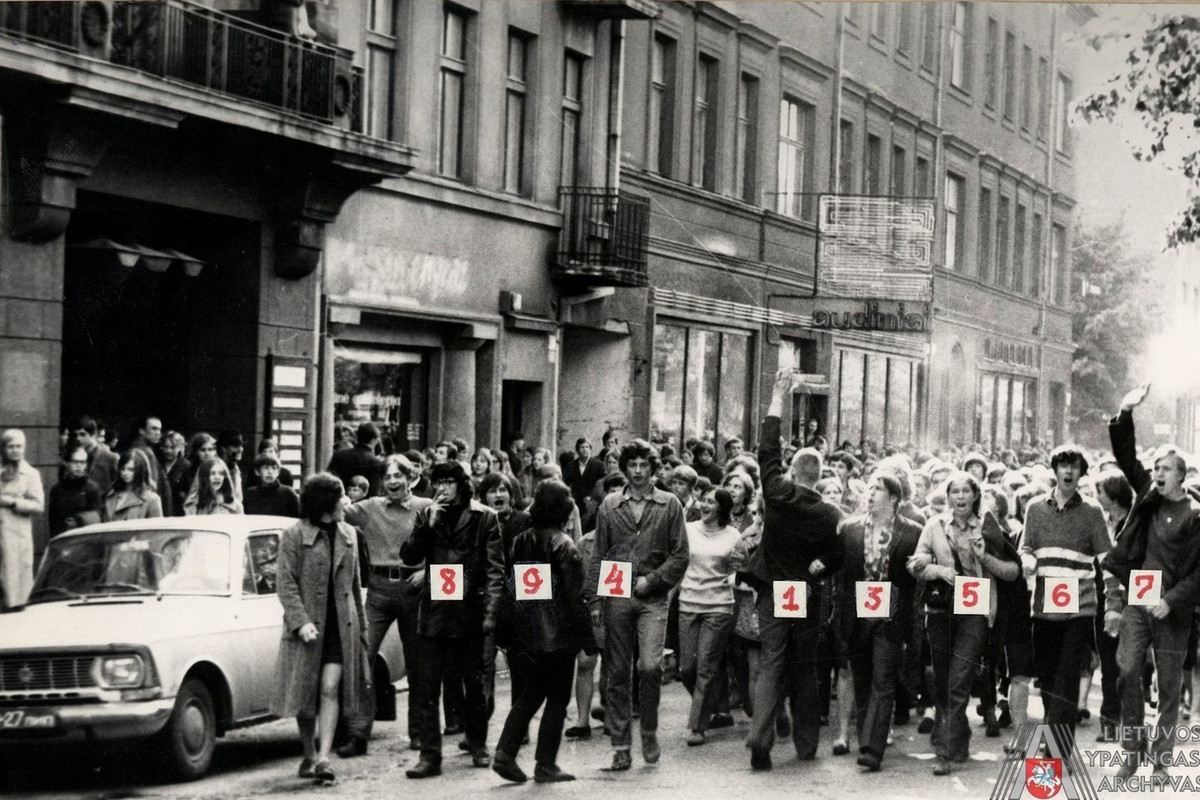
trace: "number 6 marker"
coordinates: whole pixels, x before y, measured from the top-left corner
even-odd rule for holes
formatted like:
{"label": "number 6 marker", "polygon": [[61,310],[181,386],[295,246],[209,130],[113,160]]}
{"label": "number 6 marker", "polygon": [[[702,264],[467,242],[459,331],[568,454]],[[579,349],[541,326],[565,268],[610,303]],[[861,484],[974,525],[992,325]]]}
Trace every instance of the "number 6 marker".
{"label": "number 6 marker", "polygon": [[547,600],[552,599],[551,572],[549,564],[519,564],[514,567],[515,596],[517,600]]}
{"label": "number 6 marker", "polygon": [[1044,598],[1043,607],[1043,613],[1079,613],[1079,579],[1075,577],[1043,577],[1043,583]]}
{"label": "number 6 marker", "polygon": [[597,591],[597,596],[616,598],[631,598],[631,583],[632,567],[631,562],[602,560]]}
{"label": "number 6 marker", "polygon": [[955,578],[953,613],[959,615],[989,615],[990,606],[991,580],[986,578],[960,575]]}
{"label": "number 6 marker", "polygon": [[808,584],[803,581],[773,581],[773,599],[774,617],[779,618],[807,618]]}
{"label": "number 6 marker", "polygon": [[459,564],[431,564],[429,568],[430,592],[431,599],[437,601],[463,601],[463,566]]}
{"label": "number 6 marker", "polygon": [[1128,596],[1128,605],[1155,607],[1161,603],[1161,592],[1162,574],[1161,570],[1132,570],[1130,574]]}
{"label": "number 6 marker", "polygon": [[891,615],[891,582],[881,582],[855,581],[856,611],[856,617],[866,619],[875,618],[888,619]]}

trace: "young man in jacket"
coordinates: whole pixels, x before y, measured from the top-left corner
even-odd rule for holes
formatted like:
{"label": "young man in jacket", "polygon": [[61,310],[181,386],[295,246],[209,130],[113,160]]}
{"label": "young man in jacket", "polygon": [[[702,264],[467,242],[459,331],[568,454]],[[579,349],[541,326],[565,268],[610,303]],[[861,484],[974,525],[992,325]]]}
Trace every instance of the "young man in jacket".
{"label": "young man in jacket", "polygon": [[[682,506],[673,494],[654,488],[653,477],[658,467],[656,451],[648,442],[638,439],[623,445],[619,463],[629,483],[622,492],[606,495],[598,510],[595,545],[585,586],[594,624],[603,624],[607,646],[604,662],[607,677],[606,720],[614,749],[613,762],[607,771],[623,771],[631,768],[632,686],[635,650],[638,654],[636,669],[639,685],[641,741],[644,760],[653,765],[662,755],[657,738],[658,709],[661,689],[661,662],[666,634],[670,590],[681,580],[688,564],[689,552]],[[622,590],[624,596],[597,598],[599,582],[610,577],[601,575],[601,561],[629,562],[633,570]]]}
{"label": "young man in jacket", "polygon": [[761,543],[746,569],[758,583],[758,611],[762,644],[760,670],[754,693],[754,708],[761,711],[753,716],[747,745],[751,750],[751,767],[756,770],[771,770],[770,752],[775,738],[775,710],[786,688],[794,716],[793,741],[800,760],[814,759],[819,742],[820,706],[816,657],[820,620],[815,612],[803,618],[775,617],[773,581],[801,581],[812,584],[840,569],[845,555],[836,532],[842,515],[837,507],[824,501],[813,487],[821,477],[822,455],[810,448],[801,449],[793,458],[789,475],[785,475],[781,451],[780,418],[785,397],[790,397],[794,383],[791,371],[782,371],[777,378],[768,410],[762,422],[759,454],[762,471],[763,532]]}
{"label": "young man in jacket", "polygon": [[[1114,548],[1105,557],[1101,566],[1116,579],[1107,583],[1105,629],[1110,634],[1119,631],[1117,662],[1120,670],[1121,726],[1141,726],[1145,720],[1141,673],[1148,649],[1153,649],[1158,678],[1158,735],[1152,747],[1153,780],[1165,783],[1174,748],[1182,669],[1195,606],[1200,598],[1200,503],[1182,487],[1187,468],[1183,455],[1171,445],[1162,446],[1155,452],[1152,474],[1138,462],[1132,412],[1145,398],[1149,388],[1148,382],[1126,394],[1118,414],[1110,423],[1110,437],[1116,461],[1137,495]],[[1123,605],[1132,570],[1162,570],[1161,599],[1156,607]],[[1122,737],[1127,757],[1117,775],[1126,779],[1136,773],[1146,739],[1133,730]]]}

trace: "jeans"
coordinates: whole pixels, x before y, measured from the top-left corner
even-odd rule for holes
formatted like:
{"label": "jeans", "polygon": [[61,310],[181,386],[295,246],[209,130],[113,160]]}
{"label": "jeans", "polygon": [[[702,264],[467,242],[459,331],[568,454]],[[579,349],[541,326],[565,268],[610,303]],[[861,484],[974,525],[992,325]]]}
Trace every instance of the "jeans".
{"label": "jeans", "polygon": [[712,715],[716,712],[721,692],[719,678],[723,676],[721,664],[734,620],[732,613],[693,613],[681,611],[679,616],[680,666],[682,681],[692,697],[691,709],[689,714],[688,729],[694,731],[706,731]]}
{"label": "jeans", "polygon": [[[1152,752],[1155,763],[1170,757],[1175,745],[1174,731],[1177,721],[1183,664],[1192,620],[1192,612],[1172,611],[1166,619],[1156,620],[1151,616],[1149,607],[1127,606],[1122,612],[1116,658],[1120,671],[1118,690],[1121,701],[1121,723],[1126,726],[1141,726],[1144,722],[1144,699],[1141,676],[1147,650],[1153,647],[1155,667],[1158,673],[1158,712],[1157,727],[1171,731],[1171,736],[1160,730],[1153,741]],[[1145,737],[1136,733],[1127,734],[1123,743],[1126,750],[1141,751],[1145,745]]]}
{"label": "jeans", "polygon": [[[930,647],[933,670],[933,699],[936,712],[934,728],[931,737],[936,756],[953,760],[965,760],[969,757],[970,727],[967,716],[967,708],[976,671],[980,664],[988,630],[987,617],[972,615],[954,615],[945,611],[926,614],[926,630]],[[1078,682],[1078,668],[1072,672]]]}
{"label": "jeans", "polygon": [[1117,663],[1118,638],[1104,633],[1102,622],[1096,622],[1095,639],[1100,662],[1102,698],[1100,708],[1100,720],[1103,731],[1115,730],[1121,719],[1121,702],[1118,686],[1120,669]]}
{"label": "jeans", "polygon": [[1090,643],[1094,634],[1094,620],[1091,615],[1059,620],[1037,618],[1033,619],[1033,638],[1036,672],[1041,682],[1041,693],[1044,709],[1044,720],[1046,724],[1066,726],[1073,738],[1078,718],[1078,711],[1082,657],[1091,651]]}
{"label": "jeans", "polygon": [[545,707],[540,721],[535,754],[536,764],[551,765],[556,763],[568,706],[572,695],[576,653],[565,651],[542,653],[519,652],[514,649],[509,651],[510,669],[514,676],[519,674],[523,677],[521,693],[515,698],[505,723],[496,749],[516,758],[532,718],[544,701]]}
{"label": "jeans", "polygon": [[667,627],[668,601],[666,595],[641,599],[637,598],[621,599],[607,598],[603,600],[606,642],[604,669],[607,676],[606,723],[614,748],[627,749],[631,747],[632,689],[634,674],[634,654],[636,649],[641,731],[644,735],[657,733],[659,700],[661,691],[661,663]]}
{"label": "jeans", "polygon": [[891,620],[858,619],[849,646],[855,696],[857,703],[857,732],[860,752],[870,753],[880,758],[883,756],[892,719],[897,670],[903,645],[901,626]]}
{"label": "jeans", "polygon": [[793,717],[793,742],[799,758],[815,757],[819,742],[820,720],[817,651],[820,623],[815,614],[805,618],[775,618],[772,592],[766,591],[759,595],[757,607],[759,618],[761,642],[761,658],[758,677],[754,684],[754,713],[746,746],[768,750],[774,745],[776,712],[782,699],[786,696],[790,699]]}
{"label": "jeans", "polygon": [[[424,586],[410,587],[407,580],[391,581],[381,576],[371,576],[365,607],[368,632],[369,656],[368,663],[373,664],[382,642],[393,621],[397,624],[406,668],[409,674],[410,691],[415,692],[415,678],[418,602]],[[375,713],[375,692],[364,692],[362,708],[345,710],[347,730],[350,734],[370,739]],[[418,716],[415,703],[409,702],[408,707],[407,732],[410,739],[416,738],[418,727]]]}
{"label": "jeans", "polygon": [[417,681],[411,701],[418,706],[419,735],[422,758],[440,764],[442,755],[442,734],[438,704],[443,677],[450,676],[462,681],[465,689],[464,724],[466,738],[473,751],[486,748],[488,721],[487,707],[483,683],[483,637],[454,638],[418,636],[416,669]]}

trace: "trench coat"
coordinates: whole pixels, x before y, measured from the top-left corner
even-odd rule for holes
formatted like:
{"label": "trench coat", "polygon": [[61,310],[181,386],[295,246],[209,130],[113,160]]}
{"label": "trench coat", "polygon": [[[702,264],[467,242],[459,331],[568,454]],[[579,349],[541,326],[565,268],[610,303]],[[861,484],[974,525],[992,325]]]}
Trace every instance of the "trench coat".
{"label": "trench coat", "polygon": [[[282,635],[276,668],[275,692],[271,706],[272,713],[282,717],[315,717],[317,709],[323,639],[326,629],[327,592],[329,587],[330,562],[327,547],[314,547],[320,528],[303,519],[282,534],[278,556],[277,593],[284,610]],[[333,585],[342,649],[342,704],[345,709],[360,708],[366,692],[370,690],[370,671],[367,664],[367,636],[358,563],[357,531],[347,523],[339,523],[333,546],[334,572]],[[317,627],[318,638],[305,644],[296,632],[309,621]]]}
{"label": "trench coat", "polygon": [[132,492],[121,492],[111,491],[105,499],[102,515],[103,521],[121,521],[150,518],[164,517],[161,499],[158,494],[153,491],[147,491],[143,496]]}
{"label": "trench coat", "polygon": [[13,499],[14,505],[0,508],[0,607],[11,608],[24,605],[32,588],[34,573],[34,552],[32,515],[44,512],[44,495],[41,477],[37,470],[23,460],[18,463],[12,480],[0,480],[0,494]]}

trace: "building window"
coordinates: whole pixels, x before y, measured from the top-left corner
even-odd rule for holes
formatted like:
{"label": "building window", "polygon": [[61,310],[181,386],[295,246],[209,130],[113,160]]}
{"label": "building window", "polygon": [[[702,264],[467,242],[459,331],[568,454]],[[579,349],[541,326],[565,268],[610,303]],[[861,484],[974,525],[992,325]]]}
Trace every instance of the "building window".
{"label": "building window", "polygon": [[583,56],[567,51],[565,55],[563,68],[561,154],[559,182],[561,186],[578,186],[581,170],[580,160],[582,155],[580,126],[583,114],[583,103],[584,71],[586,60]]}
{"label": "building window", "polygon": [[855,146],[854,127],[853,123],[846,120],[841,120],[839,126],[839,154],[837,183],[837,192],[843,194],[850,194],[854,192],[854,160]]}
{"label": "building window", "polygon": [[650,170],[665,177],[672,177],[674,133],[676,71],[675,66],[676,42],[666,37],[656,34],[652,45],[649,117],[648,165]]}
{"label": "building window", "polygon": [[1008,287],[1010,279],[1010,214],[1011,206],[1010,199],[1002,195],[999,199],[998,206],[998,216],[996,224],[996,262],[996,284],[1003,287]]}
{"label": "building window", "polygon": [[785,95],[780,104],[780,136],[778,158],[778,177],[777,212],[791,216],[807,218],[811,216],[813,205],[810,193],[813,179],[812,159],[815,112],[815,107]]}
{"label": "building window", "polygon": [[979,204],[978,243],[978,277],[983,281],[991,280],[993,255],[993,197],[991,189],[983,188],[980,192]]}
{"label": "building window", "polygon": [[744,202],[755,204],[759,202],[757,173],[759,80],[755,77],[743,72],[739,86],[735,170],[735,190]]}
{"label": "building window", "polygon": [[915,4],[910,2],[900,4],[897,44],[897,52],[906,56],[911,55],[915,21]]}
{"label": "building window", "polygon": [[711,191],[716,189],[717,136],[719,65],[715,59],[702,55],[698,60],[695,78],[692,141],[692,183]]}
{"label": "building window", "polygon": [[1070,152],[1069,110],[1072,97],[1072,81],[1064,75],[1059,74],[1057,84],[1055,111],[1055,146],[1058,151],[1065,154]]}
{"label": "building window", "polygon": [[917,156],[915,164],[915,185],[914,190],[918,197],[931,197],[932,195],[930,179],[931,175],[929,158],[922,156]]}
{"label": "building window", "polygon": [[993,18],[988,18],[986,31],[985,72],[984,79],[986,83],[985,99],[985,106],[990,109],[995,109],[998,95],[998,84],[1000,75],[999,62],[999,22]]}
{"label": "building window", "polygon": [[953,19],[950,38],[950,79],[953,86],[965,90],[969,90],[970,16],[970,5],[965,2],[955,2],[953,9]]}
{"label": "building window", "polygon": [[394,140],[394,99],[396,94],[395,61],[397,42],[395,27],[394,0],[372,0],[368,22],[365,84],[366,88],[366,134],[375,138]]}
{"label": "building window", "polygon": [[711,441],[720,449],[725,441],[734,437],[746,438],[748,433],[752,340],[748,334],[710,329],[691,325],[658,323],[654,327],[654,354],[651,379],[652,384],[650,434],[653,443],[670,443],[675,446],[693,436]]}
{"label": "building window", "polygon": [[1026,207],[1018,202],[1016,210],[1016,216],[1014,226],[1013,266],[1012,271],[1012,289],[1022,294],[1025,290],[1026,242]]}
{"label": "building window", "polygon": [[845,20],[853,26],[856,27],[861,27],[861,6],[854,3],[850,3],[846,5],[845,16]]}
{"label": "building window", "polygon": [[1065,304],[1067,295],[1068,268],[1065,259],[1067,254],[1066,243],[1066,227],[1055,223],[1052,227],[1051,254],[1051,266],[1053,295],[1052,299],[1054,303],[1061,306]]}
{"label": "building window", "polygon": [[521,195],[527,188],[525,163],[526,141],[526,107],[528,91],[528,74],[527,63],[530,46],[527,38],[521,34],[510,32],[508,42],[508,61],[506,81],[506,117],[504,163],[504,191]]}
{"label": "building window", "polygon": [[871,11],[871,29],[870,33],[873,38],[880,40],[885,40],[886,36],[888,3],[873,3],[870,5]]}
{"label": "building window", "polygon": [[1029,294],[1035,299],[1040,297],[1044,271],[1043,230],[1043,217],[1035,212],[1032,219],[1030,258],[1030,271]]}
{"label": "building window", "polygon": [[[936,2],[923,2],[922,7],[922,50],[921,67],[932,72],[935,69],[938,51],[938,40],[937,20],[940,9],[940,4]],[[856,4],[850,3],[851,7]]]}
{"label": "building window", "polygon": [[965,196],[965,178],[951,173],[947,173],[945,184],[945,247],[944,260],[945,268],[949,270],[958,269],[961,262],[962,247],[965,232],[961,223],[962,200]]}
{"label": "building window", "polygon": [[864,181],[866,194],[876,196],[883,194],[882,155],[882,138],[868,133],[867,140],[867,148]]}
{"label": "building window", "polygon": [[438,174],[456,179],[462,177],[462,165],[465,99],[465,85],[467,73],[467,36],[468,18],[465,13],[447,6],[444,10],[440,64],[438,146]]}
{"label": "building window", "polygon": [[1011,32],[1006,32],[1004,43],[1004,82],[1003,115],[1004,119],[1010,122],[1014,121],[1016,98],[1016,36]]}
{"label": "building window", "polygon": [[915,390],[917,386],[916,366],[914,360],[880,354],[837,349],[834,354],[833,370],[838,379],[837,404],[834,421],[829,430],[830,443],[848,441],[856,444],[867,439],[881,449],[883,444],[902,445],[912,439],[914,430]]}
{"label": "building window", "polygon": [[1040,57],[1038,65],[1038,86],[1037,131],[1037,138],[1042,141],[1046,140],[1047,118],[1050,111],[1048,94],[1049,90],[1049,69],[1048,60],[1044,57]]}
{"label": "building window", "polygon": [[1021,97],[1021,118],[1020,123],[1021,129],[1027,132],[1031,130],[1032,124],[1031,120],[1033,112],[1032,104],[1033,98],[1033,52],[1029,46],[1024,46],[1022,50],[1022,57],[1021,72],[1022,76]]}
{"label": "building window", "polygon": [[991,373],[980,373],[979,384],[979,415],[977,419],[976,438],[988,449],[1018,448],[1032,444],[1035,434],[1036,382],[1025,378]]}
{"label": "building window", "polygon": [[892,153],[890,184],[890,194],[894,197],[904,197],[908,196],[906,180],[907,175],[906,150],[900,146],[893,146]]}

